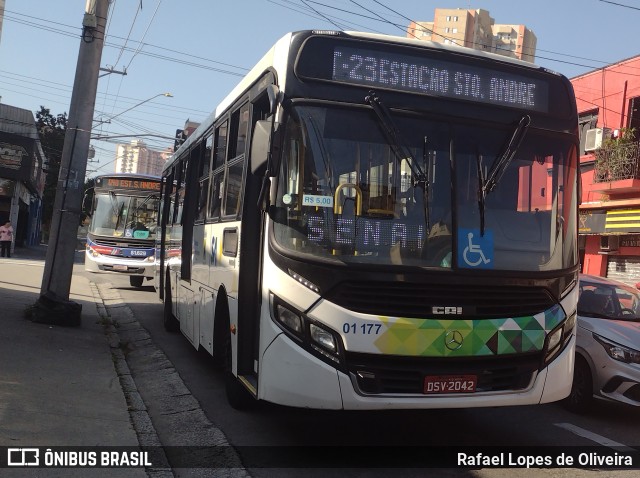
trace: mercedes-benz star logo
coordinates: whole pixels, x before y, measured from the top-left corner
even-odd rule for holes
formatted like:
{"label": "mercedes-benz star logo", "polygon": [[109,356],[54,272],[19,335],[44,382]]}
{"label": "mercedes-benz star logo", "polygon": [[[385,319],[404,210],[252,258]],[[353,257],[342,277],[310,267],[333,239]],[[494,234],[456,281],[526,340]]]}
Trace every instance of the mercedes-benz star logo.
{"label": "mercedes-benz star logo", "polygon": [[462,346],[464,338],[461,333],[457,330],[451,330],[446,333],[444,340],[445,340],[445,345],[448,349],[452,351],[457,350]]}

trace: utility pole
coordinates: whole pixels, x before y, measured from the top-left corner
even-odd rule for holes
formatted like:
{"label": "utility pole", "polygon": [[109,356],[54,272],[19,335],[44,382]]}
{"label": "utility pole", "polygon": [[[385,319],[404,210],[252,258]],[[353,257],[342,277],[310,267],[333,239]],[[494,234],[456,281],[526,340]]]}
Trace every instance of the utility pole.
{"label": "utility pole", "polygon": [[106,28],[109,0],[87,0],[83,22],[82,34],[59,173],[49,240],[40,296],[31,310],[32,321],[51,323],[59,325],[80,325],[81,304],[69,300],[75,252],[77,244],[77,233],[80,221],[82,199],[93,118],[94,112],[98,78]]}

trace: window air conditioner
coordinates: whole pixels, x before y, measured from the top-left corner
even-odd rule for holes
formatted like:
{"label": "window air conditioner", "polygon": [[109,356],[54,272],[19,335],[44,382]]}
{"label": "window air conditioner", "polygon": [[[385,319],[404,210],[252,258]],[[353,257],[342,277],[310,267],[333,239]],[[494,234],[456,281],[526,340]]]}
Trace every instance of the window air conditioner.
{"label": "window air conditioner", "polygon": [[586,131],[585,144],[584,150],[587,152],[592,151],[599,149],[602,145],[603,141],[609,137],[610,133],[610,128],[594,128]]}
{"label": "window air conditioner", "polygon": [[619,237],[614,235],[604,235],[600,237],[600,250],[605,251],[617,251],[619,244]]}

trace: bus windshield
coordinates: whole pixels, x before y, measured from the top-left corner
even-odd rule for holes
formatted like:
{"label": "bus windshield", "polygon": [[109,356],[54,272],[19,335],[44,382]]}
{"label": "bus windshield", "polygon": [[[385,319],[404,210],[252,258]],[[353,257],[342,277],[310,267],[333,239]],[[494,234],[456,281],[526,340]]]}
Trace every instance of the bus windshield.
{"label": "bus windshield", "polygon": [[368,263],[442,268],[487,269],[526,271],[558,270],[572,266],[576,261],[575,241],[576,157],[575,145],[568,136],[552,135],[532,126],[521,132],[523,138],[487,194],[479,195],[518,127],[518,122],[503,125],[467,123],[440,117],[436,120],[413,114],[392,112],[390,117],[400,148],[383,133],[387,126],[371,109],[298,105],[293,108],[285,128],[276,202],[273,214],[275,239],[280,246],[291,253],[351,263]]}
{"label": "bus windshield", "polygon": [[94,212],[89,229],[90,233],[100,236],[132,238],[137,239],[155,239],[157,220],[158,194],[153,194],[142,196],[135,196],[110,192],[96,193]]}

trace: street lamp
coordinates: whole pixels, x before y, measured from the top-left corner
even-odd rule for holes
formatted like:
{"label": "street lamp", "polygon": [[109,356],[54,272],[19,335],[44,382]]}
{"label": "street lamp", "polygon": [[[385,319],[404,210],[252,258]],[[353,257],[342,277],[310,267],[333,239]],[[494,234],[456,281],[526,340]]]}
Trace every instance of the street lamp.
{"label": "street lamp", "polygon": [[105,120],[97,121],[94,127],[104,123],[110,122],[113,119],[133,109],[154,99],[161,96],[169,97],[173,97],[172,93],[164,92],[166,93],[161,93],[154,96],[138,103],[131,107],[115,115],[110,117]]}

